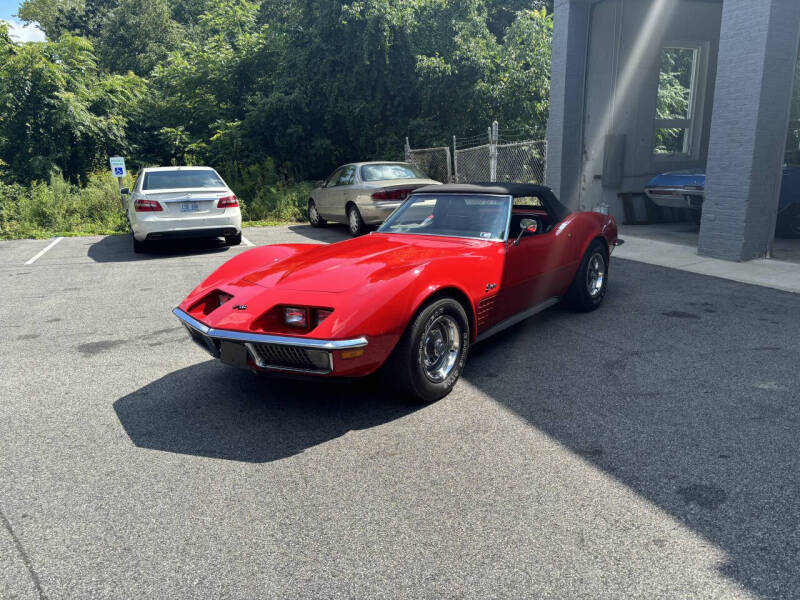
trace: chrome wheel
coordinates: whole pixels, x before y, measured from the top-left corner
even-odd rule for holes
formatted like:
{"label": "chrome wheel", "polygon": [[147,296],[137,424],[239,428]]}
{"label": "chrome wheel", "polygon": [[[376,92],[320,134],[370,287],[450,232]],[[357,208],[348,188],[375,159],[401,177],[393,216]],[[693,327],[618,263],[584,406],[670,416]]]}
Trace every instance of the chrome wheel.
{"label": "chrome wheel", "polygon": [[316,207],[315,203],[313,201],[309,203],[308,211],[309,215],[309,221],[313,224],[317,224],[319,221],[319,214]]}
{"label": "chrome wheel", "polygon": [[602,291],[605,279],[605,259],[599,252],[595,252],[590,258],[587,266],[586,277],[587,291],[592,298],[597,297]]}
{"label": "chrome wheel", "polygon": [[461,339],[458,325],[455,319],[448,315],[440,315],[428,325],[423,335],[423,366],[426,376],[435,383],[443,382],[452,371],[456,364],[461,347]]}
{"label": "chrome wheel", "polygon": [[351,232],[356,233],[358,232],[360,228],[359,217],[356,208],[351,208],[348,213],[349,217],[349,225]]}

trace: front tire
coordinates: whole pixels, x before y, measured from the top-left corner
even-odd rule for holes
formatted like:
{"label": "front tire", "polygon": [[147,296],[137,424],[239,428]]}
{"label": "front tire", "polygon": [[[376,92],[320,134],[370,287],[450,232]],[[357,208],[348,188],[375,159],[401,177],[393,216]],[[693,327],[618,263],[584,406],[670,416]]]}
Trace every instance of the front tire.
{"label": "front tire", "polygon": [[429,403],[440,399],[449,394],[459,378],[467,358],[470,340],[470,327],[466,312],[462,305],[452,298],[441,298],[425,306],[412,321],[391,356],[388,366],[388,374],[395,389],[399,390],[416,402]]}
{"label": "front tire", "polygon": [[347,209],[347,214],[348,228],[352,236],[356,237],[364,234],[366,230],[366,226],[361,216],[359,209],[354,204],[350,204]]}
{"label": "front tire", "polygon": [[327,221],[321,217],[319,213],[314,200],[310,198],[308,202],[307,214],[309,222],[312,227],[322,227],[326,225]]}
{"label": "front tire", "polygon": [[225,241],[228,246],[233,246],[240,245],[242,240],[242,233],[238,232],[237,234],[230,236],[225,236]]}
{"label": "front tire", "polygon": [[592,311],[599,307],[602,302],[606,292],[608,281],[608,272],[609,258],[604,244],[599,240],[594,240],[586,251],[566,296],[566,303],[575,310],[586,312]]}

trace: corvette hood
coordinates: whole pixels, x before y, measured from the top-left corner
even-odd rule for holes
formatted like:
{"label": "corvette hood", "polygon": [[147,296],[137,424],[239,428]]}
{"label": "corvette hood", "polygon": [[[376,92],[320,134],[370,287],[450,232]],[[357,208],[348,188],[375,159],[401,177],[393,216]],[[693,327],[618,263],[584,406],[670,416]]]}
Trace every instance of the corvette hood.
{"label": "corvette hood", "polygon": [[365,287],[369,284],[389,279],[416,267],[438,260],[464,256],[474,250],[491,246],[494,242],[427,236],[384,234],[373,233],[369,235],[325,246],[315,246],[311,249],[246,274],[244,278],[247,282],[268,288],[280,288],[288,290],[323,292],[343,292]]}

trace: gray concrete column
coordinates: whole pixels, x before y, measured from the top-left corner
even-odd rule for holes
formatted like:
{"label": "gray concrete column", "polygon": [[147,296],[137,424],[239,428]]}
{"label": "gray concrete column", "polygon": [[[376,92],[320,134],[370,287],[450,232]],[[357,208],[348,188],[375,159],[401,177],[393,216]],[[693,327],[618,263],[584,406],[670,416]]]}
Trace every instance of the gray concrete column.
{"label": "gray concrete column", "polygon": [[721,35],[707,165],[706,196],[703,209],[699,246],[699,254],[737,261],[765,256],[774,232],[795,65],[800,37],[800,0],[723,0]]}
{"label": "gray concrete column", "polygon": [[590,5],[586,0],[556,0],[554,4],[554,24],[550,92],[550,109],[547,130],[547,155],[545,181],[555,192],[566,206],[573,208],[578,206],[582,158],[583,107],[589,11]]}

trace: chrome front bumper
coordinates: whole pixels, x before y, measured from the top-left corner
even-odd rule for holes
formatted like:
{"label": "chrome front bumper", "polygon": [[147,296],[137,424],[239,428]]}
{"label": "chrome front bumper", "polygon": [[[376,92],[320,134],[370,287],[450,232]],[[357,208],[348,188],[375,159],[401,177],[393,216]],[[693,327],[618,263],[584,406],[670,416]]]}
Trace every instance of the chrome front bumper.
{"label": "chrome front bumper", "polygon": [[259,367],[265,369],[322,375],[330,374],[333,370],[333,351],[362,348],[368,345],[367,338],[362,337],[345,340],[329,340],[253,333],[211,328],[176,307],[173,312],[182,322],[195,342],[216,358],[221,358],[221,342],[231,342],[243,345],[252,361]]}
{"label": "chrome front bumper", "polygon": [[688,208],[697,209],[701,207],[704,199],[704,190],[691,188],[677,187],[652,187],[650,188],[645,188],[645,193],[652,202],[659,206],[673,208]]}

